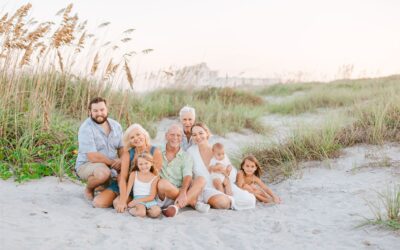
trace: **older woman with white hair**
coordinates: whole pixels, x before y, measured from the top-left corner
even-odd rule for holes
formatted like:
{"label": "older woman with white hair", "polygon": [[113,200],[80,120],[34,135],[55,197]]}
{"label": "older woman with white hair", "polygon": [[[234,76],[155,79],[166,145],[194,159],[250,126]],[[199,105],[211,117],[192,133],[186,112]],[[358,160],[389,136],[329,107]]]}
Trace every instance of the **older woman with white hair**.
{"label": "older woman with white hair", "polygon": [[117,212],[124,212],[127,207],[129,200],[123,200],[119,197],[129,197],[125,194],[131,190],[127,190],[127,182],[129,174],[133,168],[133,164],[138,155],[145,152],[149,153],[153,156],[154,166],[157,172],[161,171],[162,163],[162,155],[160,150],[150,144],[150,137],[148,132],[139,124],[134,124],[129,127],[125,131],[122,138],[125,150],[121,156],[121,169],[119,174],[117,180],[113,180],[107,189],[105,190],[99,195],[103,202],[109,204],[110,207],[113,204]]}
{"label": "older woman with white hair", "polygon": [[192,144],[191,133],[191,129],[193,125],[195,122],[195,109],[189,106],[184,106],[180,111],[179,113],[180,121],[183,127],[184,132],[184,136],[182,140],[182,148],[186,151],[193,143]]}

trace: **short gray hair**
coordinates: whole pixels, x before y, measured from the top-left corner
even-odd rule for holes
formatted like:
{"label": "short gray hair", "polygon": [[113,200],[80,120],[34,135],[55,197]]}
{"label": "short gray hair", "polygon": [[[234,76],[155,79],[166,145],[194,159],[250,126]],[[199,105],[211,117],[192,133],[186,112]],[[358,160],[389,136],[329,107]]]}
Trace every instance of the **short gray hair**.
{"label": "short gray hair", "polygon": [[181,124],[177,123],[173,123],[175,124],[170,125],[167,130],[165,134],[167,135],[170,131],[171,129],[176,128],[179,130],[179,133],[180,131],[183,137],[184,133],[184,132]]}
{"label": "short gray hair", "polygon": [[192,107],[188,106],[184,106],[180,111],[179,114],[180,120],[184,114],[187,113],[192,113],[195,119],[195,109]]}

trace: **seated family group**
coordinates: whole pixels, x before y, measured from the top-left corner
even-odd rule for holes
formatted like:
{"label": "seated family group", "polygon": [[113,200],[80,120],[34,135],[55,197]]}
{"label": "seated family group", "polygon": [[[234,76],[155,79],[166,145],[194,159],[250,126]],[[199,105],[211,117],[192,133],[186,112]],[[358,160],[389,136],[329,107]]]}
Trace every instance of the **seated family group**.
{"label": "seated family group", "polygon": [[[113,206],[117,212],[121,213],[127,211],[134,216],[158,218],[162,212],[167,217],[174,217],[182,207],[190,206],[200,212],[208,212],[210,207],[218,209],[233,209],[238,210],[254,208],[256,201],[280,203],[280,198],[260,180],[261,170],[260,165],[256,158],[250,155],[244,158],[240,166],[239,172],[233,167],[224,151],[224,147],[221,143],[209,144],[210,131],[204,123],[195,123],[195,109],[187,106],[181,109],[179,115],[181,123],[174,124],[169,127],[165,135],[166,142],[164,146],[160,148],[151,145],[149,133],[139,124],[130,125],[123,133],[120,123],[108,117],[108,111],[105,99],[97,97],[89,102],[89,116],[80,127],[78,136],[79,146],[78,155],[76,163],[76,172],[81,179],[88,182],[84,192],[87,199],[91,200],[94,207],[104,208]],[[95,190],[102,186],[106,187],[94,198]]]}

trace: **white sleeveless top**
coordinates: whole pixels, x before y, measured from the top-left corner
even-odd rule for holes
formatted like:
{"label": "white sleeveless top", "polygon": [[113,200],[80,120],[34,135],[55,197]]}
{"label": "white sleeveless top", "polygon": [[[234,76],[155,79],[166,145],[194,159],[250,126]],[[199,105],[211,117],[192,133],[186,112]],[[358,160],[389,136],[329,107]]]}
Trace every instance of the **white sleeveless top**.
{"label": "white sleeveless top", "polygon": [[151,185],[155,178],[156,180],[157,176],[155,176],[148,182],[143,182],[139,180],[138,175],[138,171],[135,171],[135,179],[133,188],[133,192],[134,196],[143,195],[141,196],[146,196],[150,195],[151,191]]}

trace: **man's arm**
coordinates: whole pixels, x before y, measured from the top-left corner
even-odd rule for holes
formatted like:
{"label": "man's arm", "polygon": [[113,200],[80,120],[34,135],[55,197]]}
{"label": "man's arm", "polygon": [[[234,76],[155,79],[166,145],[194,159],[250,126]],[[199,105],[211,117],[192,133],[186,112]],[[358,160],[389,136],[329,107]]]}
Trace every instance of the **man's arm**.
{"label": "man's arm", "polygon": [[107,165],[107,166],[111,166],[118,161],[110,159],[103,154],[98,152],[87,152],[86,155],[89,161],[93,163],[103,163]]}
{"label": "man's arm", "polygon": [[184,176],[180,190],[179,188],[179,193],[175,201],[175,205],[176,204],[181,208],[186,206],[187,204],[187,192],[189,188],[192,181],[192,176],[190,175],[186,175],[188,176]]}

